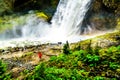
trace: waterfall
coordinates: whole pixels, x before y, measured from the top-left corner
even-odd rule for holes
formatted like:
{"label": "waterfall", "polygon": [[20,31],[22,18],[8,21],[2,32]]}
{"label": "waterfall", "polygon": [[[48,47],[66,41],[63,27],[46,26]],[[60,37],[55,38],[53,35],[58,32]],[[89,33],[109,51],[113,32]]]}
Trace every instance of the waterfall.
{"label": "waterfall", "polygon": [[[91,0],[60,0],[59,4],[58,5],[57,10],[54,16],[53,17],[51,23],[52,21],[52,26],[53,28],[57,28],[58,31],[58,34],[55,35],[57,36],[59,34],[58,38],[59,37],[61,37],[61,40],[64,35],[64,40],[68,40],[67,39],[69,40],[69,38],[73,38],[78,37],[77,39],[81,39],[80,36],[82,24],[83,18],[84,20],[85,15],[89,8],[91,3]],[[54,35],[54,34],[55,33],[51,34]]]}
{"label": "waterfall", "polygon": [[[65,42],[67,40],[71,42],[79,41],[80,40],[85,39],[85,36],[80,35],[81,32],[82,22],[85,16],[85,15],[89,8],[92,1],[93,0],[60,0],[59,4],[58,5],[57,9],[51,21],[51,24],[50,24],[45,21],[41,19],[40,20],[38,19],[34,16],[30,16],[27,22],[24,26],[15,28],[12,29],[14,30],[8,31],[9,33],[4,32],[3,34],[0,34],[1,38],[5,38],[6,40],[8,37],[8,41],[10,39],[18,38],[17,39],[21,38],[19,39],[25,39],[32,40],[30,39],[39,40],[44,42],[48,41],[49,42]],[[16,30],[19,30],[19,32],[18,34]],[[5,35],[10,34],[7,36]],[[90,28],[89,26],[88,28]]]}

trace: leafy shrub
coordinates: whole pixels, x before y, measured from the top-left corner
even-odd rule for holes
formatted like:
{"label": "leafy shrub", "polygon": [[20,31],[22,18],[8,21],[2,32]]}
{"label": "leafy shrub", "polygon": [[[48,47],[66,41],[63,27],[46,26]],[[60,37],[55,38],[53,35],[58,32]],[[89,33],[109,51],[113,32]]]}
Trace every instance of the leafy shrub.
{"label": "leafy shrub", "polygon": [[93,80],[105,80],[104,77],[99,76],[97,76],[93,78],[95,79]]}
{"label": "leafy shrub", "polygon": [[117,52],[117,47],[113,46],[109,48],[107,53],[110,54]]}
{"label": "leafy shrub", "polygon": [[23,76],[29,73],[31,71],[27,70],[23,70],[25,71],[21,72],[21,76],[22,74]]}
{"label": "leafy shrub", "polygon": [[63,80],[59,78],[53,74],[46,74],[46,76],[44,80]]}
{"label": "leafy shrub", "polygon": [[34,75],[30,75],[26,77],[26,80],[31,80],[29,79],[36,80],[44,80],[45,74],[44,75],[45,68],[46,68],[44,63],[43,63],[39,64],[39,65],[35,67],[33,74]]}
{"label": "leafy shrub", "polygon": [[8,72],[6,75],[7,67],[5,63],[2,63],[4,62],[0,60],[0,80],[6,80],[10,79],[11,76]]}
{"label": "leafy shrub", "polygon": [[56,56],[52,56],[52,58],[51,56],[49,61],[53,61],[57,60],[57,57]]}
{"label": "leafy shrub", "polygon": [[0,59],[0,75],[1,75],[6,72],[6,66]]}
{"label": "leafy shrub", "polygon": [[110,62],[109,65],[110,68],[114,70],[118,68],[118,65],[116,63],[112,62]]}
{"label": "leafy shrub", "polygon": [[74,51],[72,54],[72,56],[78,57],[80,61],[81,60],[85,60],[84,59],[87,54],[88,53],[84,50],[79,50],[81,51]]}
{"label": "leafy shrub", "polygon": [[77,56],[86,55],[88,53],[84,50],[78,50],[80,51],[75,51],[71,54]]}
{"label": "leafy shrub", "polygon": [[57,58],[57,62],[64,61],[68,60],[67,59],[66,55],[64,54],[60,54]]}
{"label": "leafy shrub", "polygon": [[93,55],[89,54],[85,57],[84,62],[85,62],[89,64],[91,65],[89,66],[96,66],[96,64],[100,61],[100,57],[97,55]]}
{"label": "leafy shrub", "polygon": [[[46,78],[48,79],[46,80],[77,80],[87,78],[83,75],[87,73],[81,70],[82,71],[78,71],[77,69],[70,70],[72,69],[59,68],[61,69],[54,67],[51,68],[47,68],[45,71],[46,75],[47,74]],[[60,79],[60,77],[61,77],[61,78]]]}
{"label": "leafy shrub", "polygon": [[117,50],[120,51],[120,44],[118,47],[117,45]]}

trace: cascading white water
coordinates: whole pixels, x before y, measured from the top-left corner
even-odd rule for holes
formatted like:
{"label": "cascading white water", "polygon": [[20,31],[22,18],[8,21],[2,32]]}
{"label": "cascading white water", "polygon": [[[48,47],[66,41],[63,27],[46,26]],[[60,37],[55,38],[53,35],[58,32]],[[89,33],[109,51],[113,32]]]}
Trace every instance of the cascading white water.
{"label": "cascading white water", "polygon": [[[17,29],[16,27],[14,30],[13,29],[11,35],[14,34],[14,36],[10,38],[14,38],[19,37],[22,41],[22,39],[25,40],[23,39],[32,40],[30,39],[36,40],[40,40],[42,42],[65,42],[67,40],[71,42],[79,41],[81,39],[85,39],[85,37],[80,36],[80,32],[81,32],[80,28],[82,24],[83,18],[84,20],[85,15],[88,10],[92,0],[60,0],[60,1],[57,8],[56,12],[53,17],[51,21],[51,24],[49,24],[43,20],[40,20],[33,16],[29,17],[28,21],[27,21],[26,25],[25,25],[21,27],[19,27],[20,33],[21,31],[20,35],[14,31],[18,30]],[[5,37],[5,35],[4,34],[4,38],[8,38],[7,37],[7,36]]]}
{"label": "cascading white water", "polygon": [[[51,30],[54,30],[55,28],[56,32],[57,33],[52,33],[53,38],[54,36],[57,37],[58,35],[58,39],[62,39],[62,41],[71,40],[71,38],[73,42],[81,39],[80,35],[81,31],[80,28],[82,24],[83,18],[84,20],[85,15],[88,10],[91,3],[91,0],[60,0],[59,4],[57,8],[57,10],[54,16],[53,17],[51,23],[52,21],[52,25],[53,29]],[[74,41],[73,39],[74,37]]]}

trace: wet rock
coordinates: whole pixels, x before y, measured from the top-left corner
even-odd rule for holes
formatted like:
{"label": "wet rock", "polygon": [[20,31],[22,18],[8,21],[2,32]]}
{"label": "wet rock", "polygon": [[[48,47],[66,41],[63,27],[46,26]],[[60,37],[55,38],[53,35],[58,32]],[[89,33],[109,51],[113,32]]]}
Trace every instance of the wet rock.
{"label": "wet rock", "polygon": [[59,45],[63,44],[61,43],[63,42],[58,42]]}
{"label": "wet rock", "polygon": [[116,34],[115,39],[120,41],[120,36],[118,34],[117,36]]}
{"label": "wet rock", "polygon": [[8,54],[10,52],[7,50],[3,51],[5,52],[1,52],[4,54]]}
{"label": "wet rock", "polygon": [[4,49],[0,49],[0,53],[3,53],[5,50]]}
{"label": "wet rock", "polygon": [[19,51],[24,51],[24,48],[23,47],[19,47]]}

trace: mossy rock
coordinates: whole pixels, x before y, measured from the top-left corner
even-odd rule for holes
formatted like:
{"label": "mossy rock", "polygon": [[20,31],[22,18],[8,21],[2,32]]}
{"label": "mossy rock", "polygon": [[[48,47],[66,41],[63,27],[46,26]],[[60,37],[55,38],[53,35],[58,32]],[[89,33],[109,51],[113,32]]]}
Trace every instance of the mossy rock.
{"label": "mossy rock", "polygon": [[9,16],[7,15],[2,16],[4,17],[0,17],[0,33],[4,32],[7,28],[8,30],[13,28],[15,26],[20,26],[25,24],[26,22],[26,17],[27,19],[28,15],[21,15],[19,18],[19,15],[14,14]]}
{"label": "mossy rock", "polygon": [[117,19],[117,24],[116,29],[119,30],[120,30],[120,18]]}
{"label": "mossy rock", "polygon": [[103,48],[107,48],[107,47],[120,45],[120,31],[115,31],[113,32],[104,34],[106,35],[97,36],[97,37],[85,40],[75,43],[70,44],[71,49],[74,50],[79,48],[82,49],[87,49],[89,47],[94,49],[94,48],[98,47]]}
{"label": "mossy rock", "polygon": [[41,18],[47,21],[48,21],[50,17],[48,16],[43,12],[36,12],[36,16],[39,18]]}

